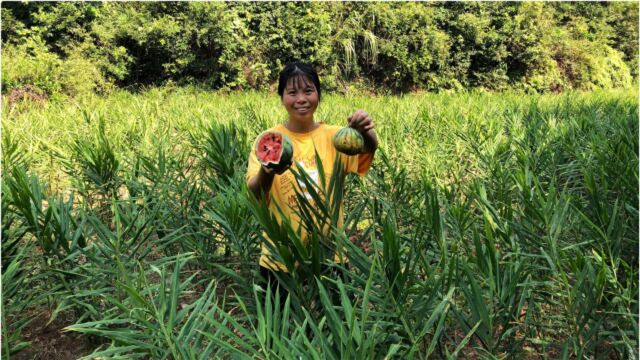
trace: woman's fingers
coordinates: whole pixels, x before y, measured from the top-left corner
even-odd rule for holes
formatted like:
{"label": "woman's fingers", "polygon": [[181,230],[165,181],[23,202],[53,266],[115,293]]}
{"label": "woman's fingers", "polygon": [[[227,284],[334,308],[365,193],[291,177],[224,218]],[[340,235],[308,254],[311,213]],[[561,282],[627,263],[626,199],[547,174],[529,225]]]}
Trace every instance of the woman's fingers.
{"label": "woman's fingers", "polygon": [[270,168],[266,166],[262,166],[262,167],[267,174],[273,174],[280,175],[289,170],[292,165],[292,161],[285,166],[285,167],[280,170],[276,170],[276,168]]}
{"label": "woman's fingers", "polygon": [[368,113],[363,110],[358,110],[347,118],[348,126],[353,128],[363,133],[369,131],[375,127],[373,120]]}
{"label": "woman's fingers", "polygon": [[365,132],[370,130],[374,128],[374,122],[371,120],[370,120],[367,125],[364,126],[363,129]]}
{"label": "woman's fingers", "polygon": [[289,163],[289,164],[285,166],[282,170],[277,173],[279,175],[283,174],[285,172],[290,169],[291,165],[292,167],[292,162]]}
{"label": "woman's fingers", "polygon": [[351,125],[356,125],[369,115],[365,111],[361,110],[356,110],[352,115],[348,117],[348,123]]}
{"label": "woman's fingers", "polygon": [[369,117],[367,117],[360,122],[358,127],[361,131],[365,132],[373,128],[374,126],[373,120]]}

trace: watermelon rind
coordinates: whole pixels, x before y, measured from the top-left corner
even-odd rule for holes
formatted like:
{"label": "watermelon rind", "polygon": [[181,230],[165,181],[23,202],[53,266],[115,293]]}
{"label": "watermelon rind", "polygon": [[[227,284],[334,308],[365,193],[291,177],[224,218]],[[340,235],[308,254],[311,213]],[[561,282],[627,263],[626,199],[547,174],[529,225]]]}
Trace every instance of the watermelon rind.
{"label": "watermelon rind", "polygon": [[351,156],[359,154],[363,151],[364,145],[364,140],[361,134],[356,130],[350,127],[344,127],[337,131],[333,138],[333,143],[336,150],[347,155]]}

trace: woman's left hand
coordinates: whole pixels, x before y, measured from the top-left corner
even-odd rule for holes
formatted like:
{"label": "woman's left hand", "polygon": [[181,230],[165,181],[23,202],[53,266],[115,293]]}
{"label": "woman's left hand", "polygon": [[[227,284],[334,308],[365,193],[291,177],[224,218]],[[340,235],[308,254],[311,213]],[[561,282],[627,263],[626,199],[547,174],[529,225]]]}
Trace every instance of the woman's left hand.
{"label": "woman's left hand", "polygon": [[348,118],[348,126],[353,128],[357,130],[361,133],[364,134],[373,129],[374,127],[374,123],[372,119],[368,113],[360,109],[355,112],[350,116]]}

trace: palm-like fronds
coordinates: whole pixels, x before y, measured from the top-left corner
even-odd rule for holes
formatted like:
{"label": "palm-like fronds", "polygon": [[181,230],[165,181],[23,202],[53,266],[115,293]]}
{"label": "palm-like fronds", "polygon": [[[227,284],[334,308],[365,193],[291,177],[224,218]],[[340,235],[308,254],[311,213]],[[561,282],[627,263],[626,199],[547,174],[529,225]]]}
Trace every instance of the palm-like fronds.
{"label": "palm-like fronds", "polygon": [[[340,176],[341,168],[323,168],[317,184],[305,173],[294,170],[294,177],[307,191],[296,194],[300,228],[294,228],[249,196],[243,179],[250,138],[285,116],[276,98],[265,100],[261,94],[217,94],[179,90],[154,90],[138,95],[122,93],[81,106],[86,122],[77,127],[78,108],[57,104],[9,115],[11,121],[3,122],[3,192],[2,196],[3,316],[17,320],[24,306],[37,306],[45,299],[57,306],[54,316],[71,309],[81,331],[112,340],[111,346],[101,348],[92,355],[116,358],[149,357],[198,358],[202,353],[212,357],[303,358],[487,358],[544,356],[633,358],[637,342],[638,138],[637,98],[626,92],[529,96],[514,94],[408,95],[404,97],[343,97],[327,94],[317,116],[334,124],[358,102],[374,116],[380,141],[375,163],[366,177]],[[272,252],[291,272],[280,275],[280,289],[288,291],[288,300],[282,300],[263,284],[257,271],[258,248],[265,234]],[[345,25],[334,46],[369,47],[361,33],[350,33]],[[14,321],[3,328],[4,347],[16,349],[22,324]],[[212,316],[206,319],[169,311],[177,293],[177,301]],[[106,134],[94,115],[109,117],[109,137],[81,135],[84,128]],[[196,343],[185,341],[179,333],[185,326],[202,330]],[[46,119],[62,128],[78,128],[76,132],[57,131],[53,138]],[[225,288],[226,296],[203,285],[201,278]],[[71,182],[79,191],[56,193]],[[38,289],[36,298],[25,297],[24,289]],[[339,223],[339,203],[344,203],[344,223]],[[64,154],[70,143],[75,160]],[[209,125],[209,119],[222,119],[224,124]],[[335,252],[346,261],[335,265]],[[15,138],[26,127],[34,130]]]}

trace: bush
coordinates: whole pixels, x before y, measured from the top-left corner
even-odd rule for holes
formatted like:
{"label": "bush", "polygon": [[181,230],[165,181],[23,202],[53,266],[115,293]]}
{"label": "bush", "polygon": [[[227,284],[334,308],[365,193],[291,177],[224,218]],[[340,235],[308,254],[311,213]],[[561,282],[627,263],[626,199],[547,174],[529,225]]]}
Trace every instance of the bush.
{"label": "bush", "polygon": [[[74,68],[84,77],[71,85],[42,84],[51,94],[58,85],[63,93],[108,88],[104,83],[113,82],[125,87],[163,84],[169,81],[178,84],[198,83],[213,89],[272,89],[282,65],[297,59],[314,64],[329,90],[365,90],[405,92],[419,89],[433,91],[473,88],[503,90],[512,87],[535,91],[559,91],[566,88],[586,89],[625,86],[637,75],[638,4],[509,2],[497,3],[309,3],[303,2],[275,3],[202,3],[198,2],[134,3],[6,3],[2,4],[3,45],[24,48],[48,69],[58,61],[70,61],[63,66]],[[32,69],[23,74],[17,73],[13,77],[31,77],[40,70]],[[30,59],[17,70],[27,70]],[[59,79],[61,75],[52,74],[52,79]]]}
{"label": "bush", "polygon": [[629,66],[623,61],[623,54],[607,45],[580,39],[571,39],[562,31],[558,31],[557,40],[551,47],[551,56],[557,64],[561,76],[572,88],[591,90],[598,88],[629,87],[632,81]]}
{"label": "bush", "polygon": [[363,75],[372,78],[374,82],[397,91],[405,91],[420,88],[435,89],[448,86],[446,79],[451,78],[447,72],[448,68],[447,60],[451,46],[451,37],[439,29],[434,20],[437,9],[429,4],[406,3],[400,4],[382,3],[364,8],[364,22],[372,24],[370,35],[366,33],[360,38],[366,53],[368,42],[371,55],[359,57],[360,66],[363,70]]}
{"label": "bush", "polygon": [[32,86],[44,92],[48,97],[57,98],[69,96],[73,97],[98,92],[106,92],[111,88],[112,84],[104,78],[103,74],[93,62],[85,58],[78,52],[63,60],[57,55],[47,50],[42,43],[32,38],[29,42],[19,46],[10,45],[3,47],[2,66],[2,84],[3,92],[8,93],[13,89],[25,86]]}

